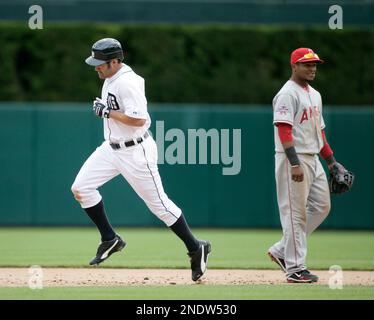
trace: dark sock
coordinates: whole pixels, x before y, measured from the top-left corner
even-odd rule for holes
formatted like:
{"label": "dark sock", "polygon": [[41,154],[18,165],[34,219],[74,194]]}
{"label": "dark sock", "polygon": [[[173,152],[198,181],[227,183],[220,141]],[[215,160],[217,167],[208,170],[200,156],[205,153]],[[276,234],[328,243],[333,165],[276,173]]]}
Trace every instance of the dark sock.
{"label": "dark sock", "polygon": [[200,245],[199,246],[199,241],[194,237],[189,228],[183,214],[179,217],[179,218],[174,224],[170,226],[171,230],[183,241],[188,250],[188,252],[193,252],[198,250]]}
{"label": "dark sock", "polygon": [[102,199],[98,204],[92,207],[84,209],[89,217],[94,222],[98,229],[101,235],[101,241],[107,241],[111,240],[116,236],[115,232],[109,222],[106,215]]}

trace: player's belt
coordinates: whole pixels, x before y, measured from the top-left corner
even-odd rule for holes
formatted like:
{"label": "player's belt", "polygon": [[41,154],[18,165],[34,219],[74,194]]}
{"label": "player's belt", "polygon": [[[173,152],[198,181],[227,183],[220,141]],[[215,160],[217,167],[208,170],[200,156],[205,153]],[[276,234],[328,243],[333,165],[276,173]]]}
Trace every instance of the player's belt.
{"label": "player's belt", "polygon": [[120,149],[123,147],[129,147],[142,143],[147,137],[148,139],[149,133],[147,132],[145,132],[142,136],[135,139],[130,140],[118,143],[110,143],[110,146],[115,150]]}

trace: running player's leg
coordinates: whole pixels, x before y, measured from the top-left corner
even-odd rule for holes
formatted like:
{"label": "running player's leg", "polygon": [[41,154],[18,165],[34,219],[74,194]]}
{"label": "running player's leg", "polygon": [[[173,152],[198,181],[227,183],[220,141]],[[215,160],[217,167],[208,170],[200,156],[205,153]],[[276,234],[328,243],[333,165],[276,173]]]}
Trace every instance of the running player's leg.
{"label": "running player's leg", "polygon": [[111,149],[106,142],[99,146],[84,163],[76,177],[71,189],[75,198],[98,228],[101,234],[101,240],[104,241],[114,239],[115,233],[107,218],[103,204],[102,197],[97,189],[104,184],[119,174],[118,170],[113,165],[111,155]]}
{"label": "running player's leg", "polygon": [[155,142],[151,136],[142,143],[134,147],[118,151],[117,164],[118,169],[134,190],[146,204],[153,214],[154,214],[176,233],[184,242],[189,252],[197,251],[200,245],[198,240],[191,233],[180,208],[168,197],[164,190],[157,164],[157,147]]}

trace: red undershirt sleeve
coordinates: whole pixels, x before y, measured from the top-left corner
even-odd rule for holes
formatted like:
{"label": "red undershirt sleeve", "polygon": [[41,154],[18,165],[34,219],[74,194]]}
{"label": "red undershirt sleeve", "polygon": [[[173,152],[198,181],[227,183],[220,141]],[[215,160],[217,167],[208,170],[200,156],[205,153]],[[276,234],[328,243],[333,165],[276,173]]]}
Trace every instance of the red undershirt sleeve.
{"label": "red undershirt sleeve", "polygon": [[277,123],[278,133],[281,143],[294,141],[293,140],[292,131],[292,125],[287,123]]}

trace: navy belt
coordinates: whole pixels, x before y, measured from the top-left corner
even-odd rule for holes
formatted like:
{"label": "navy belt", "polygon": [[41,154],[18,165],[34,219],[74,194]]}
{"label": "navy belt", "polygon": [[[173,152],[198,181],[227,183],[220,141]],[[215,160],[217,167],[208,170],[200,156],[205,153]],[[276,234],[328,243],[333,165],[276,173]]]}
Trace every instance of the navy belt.
{"label": "navy belt", "polygon": [[134,139],[119,143],[110,143],[110,146],[115,150],[120,149],[123,147],[130,147],[135,145],[138,144],[142,143],[147,137],[148,139],[149,134],[147,131],[144,135],[135,139]]}

